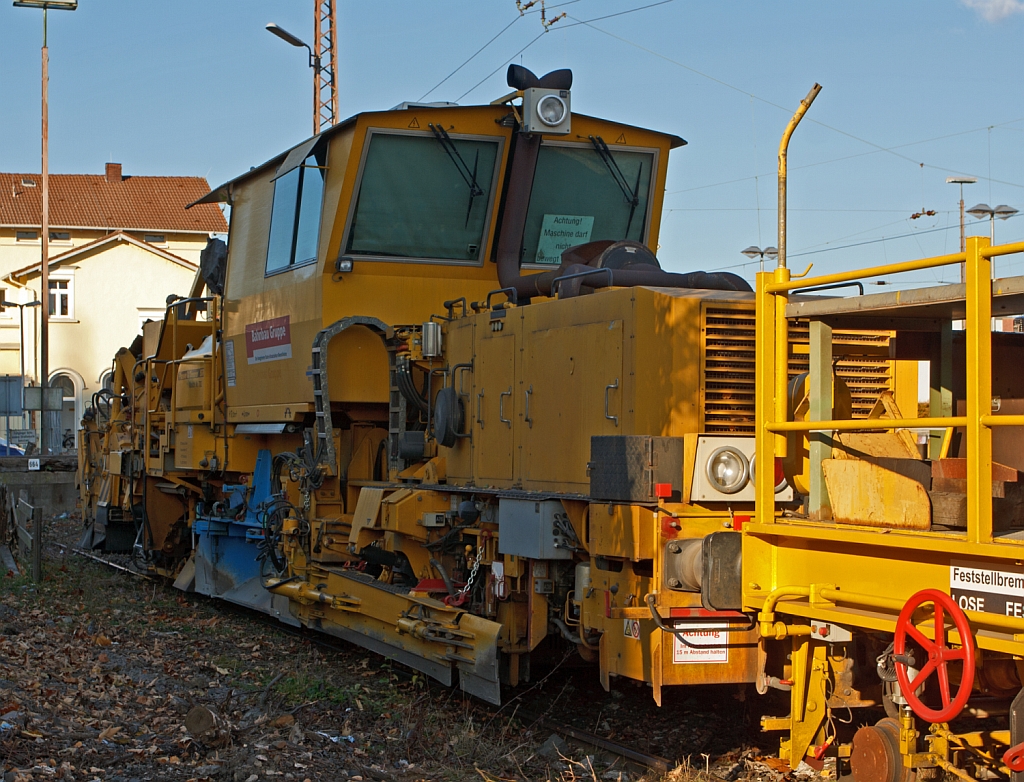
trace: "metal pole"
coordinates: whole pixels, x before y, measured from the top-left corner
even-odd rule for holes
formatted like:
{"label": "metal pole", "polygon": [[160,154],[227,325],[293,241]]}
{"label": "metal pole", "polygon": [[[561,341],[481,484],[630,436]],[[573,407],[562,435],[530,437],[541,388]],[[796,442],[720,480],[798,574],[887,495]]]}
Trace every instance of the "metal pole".
{"label": "metal pole", "polygon": [[47,413],[45,409],[46,389],[48,385],[48,332],[49,308],[48,241],[49,228],[48,155],[48,57],[47,34],[47,9],[43,7],[42,86],[42,194],[41,281],[40,376],[41,396],[43,401],[40,422],[40,454],[47,454]]}
{"label": "metal pole", "polygon": [[[24,345],[24,306],[19,304],[19,351],[21,379],[22,395],[25,385],[25,368]],[[23,409],[21,427],[25,429],[25,415]]]}
{"label": "metal pole", "polygon": [[[966,248],[965,237],[965,203],[963,197],[963,183],[959,183],[960,191],[960,201],[959,205],[960,215],[960,252],[965,252]],[[963,276],[961,281],[963,282]]]}
{"label": "metal pole", "polygon": [[781,139],[778,156],[778,232],[777,247],[778,251],[777,268],[786,268],[787,262],[787,162],[789,140],[803,116],[809,108],[820,91],[822,86],[815,83],[789,122]]}
{"label": "metal pole", "polygon": [[[966,251],[965,226],[965,203],[963,197],[963,183],[960,183],[960,202],[959,206],[960,210],[960,250],[962,253]],[[961,284],[966,284],[966,263],[960,263],[960,280]]]}

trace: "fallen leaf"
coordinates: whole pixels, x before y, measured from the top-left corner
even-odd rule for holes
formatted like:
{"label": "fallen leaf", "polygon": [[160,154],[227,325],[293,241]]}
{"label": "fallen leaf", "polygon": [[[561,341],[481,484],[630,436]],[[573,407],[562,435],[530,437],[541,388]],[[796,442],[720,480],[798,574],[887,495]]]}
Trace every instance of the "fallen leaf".
{"label": "fallen leaf", "polygon": [[274,719],[270,724],[273,727],[278,727],[276,728],[291,726],[295,721],[295,717],[290,714],[284,714]]}
{"label": "fallen leaf", "polygon": [[97,645],[104,646],[110,646],[112,642],[110,638],[102,634],[99,634],[94,637],[94,641]]}
{"label": "fallen leaf", "polygon": [[105,740],[113,738],[117,733],[121,731],[121,726],[113,726],[103,730],[98,737],[101,740]]}

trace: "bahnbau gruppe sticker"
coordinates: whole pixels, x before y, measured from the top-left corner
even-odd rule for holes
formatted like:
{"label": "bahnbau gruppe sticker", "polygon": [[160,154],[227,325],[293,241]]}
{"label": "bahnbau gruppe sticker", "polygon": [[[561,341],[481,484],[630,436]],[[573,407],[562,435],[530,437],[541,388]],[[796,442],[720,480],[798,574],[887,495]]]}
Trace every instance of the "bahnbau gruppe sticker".
{"label": "bahnbau gruppe sticker", "polygon": [[290,334],[290,316],[286,315],[276,318],[251,324],[245,326],[247,363],[254,364],[292,358]]}

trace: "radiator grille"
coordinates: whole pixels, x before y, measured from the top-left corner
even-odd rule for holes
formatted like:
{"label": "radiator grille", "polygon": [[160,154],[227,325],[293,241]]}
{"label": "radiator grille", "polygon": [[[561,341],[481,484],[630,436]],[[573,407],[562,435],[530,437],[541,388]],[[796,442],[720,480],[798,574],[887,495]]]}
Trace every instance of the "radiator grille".
{"label": "radiator grille", "polygon": [[[755,319],[753,308],[735,308],[707,307],[704,311],[704,368],[705,384],[703,404],[705,433],[753,434],[755,422]],[[893,388],[892,363],[884,358],[855,357],[839,359],[836,372],[849,386],[853,399],[854,418],[862,418],[867,416],[881,392]],[[795,353],[792,346],[809,343],[808,326],[805,321],[791,322],[789,374],[791,378],[808,370],[809,359],[806,353]],[[864,345],[887,346],[891,332],[835,330],[833,337],[834,345]]]}

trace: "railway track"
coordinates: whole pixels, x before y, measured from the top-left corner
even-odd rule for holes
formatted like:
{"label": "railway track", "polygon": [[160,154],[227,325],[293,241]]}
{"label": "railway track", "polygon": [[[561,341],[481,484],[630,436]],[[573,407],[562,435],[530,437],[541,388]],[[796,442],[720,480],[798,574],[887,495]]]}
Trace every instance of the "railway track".
{"label": "railway track", "polygon": [[[615,756],[627,762],[646,769],[664,773],[676,767],[677,763],[665,757],[646,753],[552,718],[543,712],[533,712],[528,709],[516,709],[513,715],[521,721],[525,729],[541,729],[551,731],[576,742]],[[233,604],[211,600],[210,604],[221,612],[248,619],[276,632],[308,642],[320,648],[341,654],[351,654],[356,648],[343,641],[300,627],[292,627],[254,610]],[[111,568],[119,572],[149,581],[160,580],[134,569],[130,557],[123,557],[121,562],[99,556],[79,548],[69,547],[72,553]],[[392,671],[401,678],[408,680],[412,678],[413,672],[400,665]],[[510,702],[494,710],[479,704],[492,718],[497,718],[508,706]],[[518,701],[524,698],[534,687],[515,696],[512,701]],[[61,548],[68,549],[66,545],[57,543]]]}

